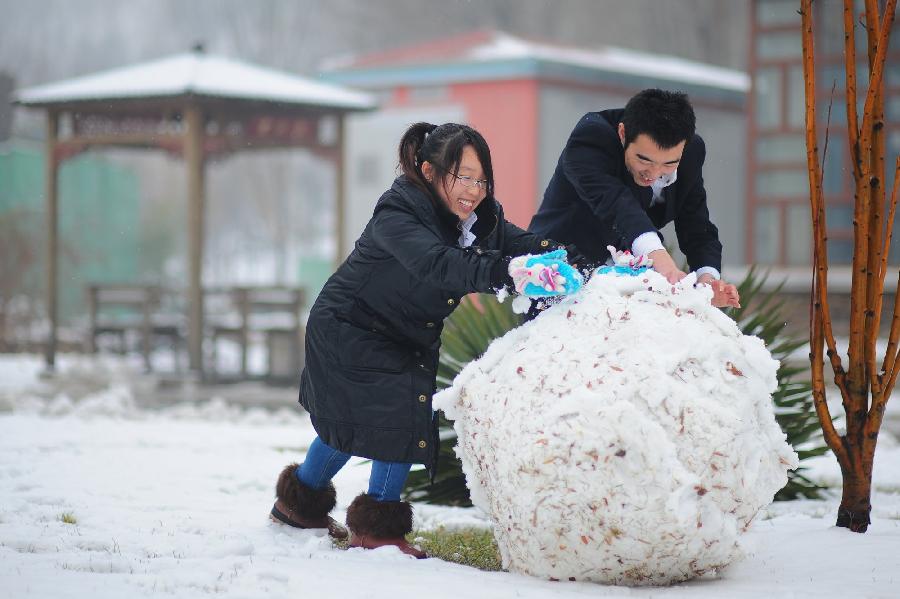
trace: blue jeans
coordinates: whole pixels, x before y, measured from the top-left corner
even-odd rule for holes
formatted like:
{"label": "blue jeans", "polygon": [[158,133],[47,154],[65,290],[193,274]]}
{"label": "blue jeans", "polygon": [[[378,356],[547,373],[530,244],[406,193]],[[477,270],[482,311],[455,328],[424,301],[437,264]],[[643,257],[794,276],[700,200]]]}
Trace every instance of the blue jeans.
{"label": "blue jeans", "polygon": [[[352,456],[332,448],[316,437],[309,449],[304,461],[296,471],[298,479],[307,486],[316,489],[323,489]],[[378,501],[399,501],[402,490],[411,467],[411,463],[387,462],[372,460],[372,466],[369,481],[368,495],[373,497]]]}

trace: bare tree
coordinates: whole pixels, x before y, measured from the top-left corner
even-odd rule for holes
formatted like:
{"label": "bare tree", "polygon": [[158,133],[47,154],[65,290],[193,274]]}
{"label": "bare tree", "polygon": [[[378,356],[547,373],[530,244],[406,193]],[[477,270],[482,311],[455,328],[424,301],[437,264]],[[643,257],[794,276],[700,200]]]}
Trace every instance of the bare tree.
{"label": "bare tree", "polygon": [[[885,189],[884,92],[883,72],[897,0],[885,0],[883,13],[879,14],[878,0],[865,0],[865,13],[859,17],[867,32],[869,76],[861,124],[857,110],[857,86],[854,0],[843,0],[847,129],[854,185],[854,246],[852,270],[849,342],[846,369],[836,348],[827,289],[828,258],[826,244],[826,222],[817,129],[814,42],[812,0],[801,0],[803,63],[806,97],[807,153],[814,245],[814,269],[810,311],[810,356],[815,407],[828,445],[834,453],[842,471],[843,491],[836,524],[856,532],[865,532],[870,522],[872,468],[876,444],[886,405],[900,370],[898,343],[900,339],[900,293],[896,293],[888,345],[880,369],[876,361],[876,343],[879,330],[885,279],[900,180],[900,157],[895,166],[893,191],[888,202]],[[835,383],[841,395],[846,421],[844,435],[840,434],[834,425],[826,400],[823,352],[826,345]],[[827,129],[823,157],[827,148]]]}
{"label": "bare tree", "polygon": [[37,290],[29,286],[28,273],[36,264],[38,260],[35,232],[39,229],[35,226],[36,216],[21,208],[16,208],[0,214],[0,351],[10,351],[16,349],[16,345],[14,321],[16,317],[14,306],[18,298],[37,296]]}

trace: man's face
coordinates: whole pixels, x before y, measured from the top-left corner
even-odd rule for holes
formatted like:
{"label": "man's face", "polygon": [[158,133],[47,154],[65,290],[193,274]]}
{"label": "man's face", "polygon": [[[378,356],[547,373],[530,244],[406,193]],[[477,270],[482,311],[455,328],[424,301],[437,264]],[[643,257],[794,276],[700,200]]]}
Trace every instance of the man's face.
{"label": "man's face", "polygon": [[[649,186],[661,176],[671,174],[677,167],[681,159],[686,142],[684,141],[669,149],[661,149],[652,138],[642,133],[624,148],[624,159],[626,167],[638,186]],[[618,129],[620,140],[624,145],[625,135],[624,124],[620,123]]]}

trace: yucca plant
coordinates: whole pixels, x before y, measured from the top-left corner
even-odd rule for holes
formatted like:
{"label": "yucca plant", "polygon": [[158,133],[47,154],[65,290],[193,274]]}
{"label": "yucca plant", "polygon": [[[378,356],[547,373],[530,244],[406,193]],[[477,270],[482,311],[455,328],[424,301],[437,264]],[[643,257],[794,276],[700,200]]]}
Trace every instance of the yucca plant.
{"label": "yucca plant", "polygon": [[806,337],[785,331],[785,301],[780,294],[785,282],[768,291],[764,289],[768,274],[761,274],[753,266],[738,287],[742,308],[728,310],[729,315],[735,320],[744,334],[757,336],[763,340],[774,358],[781,363],[776,375],[778,384],[773,394],[776,419],[800,458],[801,466],[788,473],[788,483],[776,495],[775,500],[788,500],[800,497],[817,498],[821,488],[804,475],[803,461],[827,452],[814,406],[811,381],[794,379],[799,375],[806,372],[805,366],[798,366],[796,359],[792,362],[790,355],[808,343]]}
{"label": "yucca plant", "polygon": [[[445,323],[441,338],[442,343],[437,378],[437,388],[442,389],[448,387],[459,372],[471,361],[481,356],[492,341],[521,324],[523,318],[512,311],[511,302],[499,303],[494,295],[468,295]],[[432,485],[426,470],[411,471],[406,484],[406,494],[409,499],[442,505],[471,506],[471,501],[460,461],[453,450],[458,439],[451,422],[440,412],[439,419],[441,442],[438,461],[438,469]]]}
{"label": "yucca plant", "polygon": [[[780,365],[777,374],[778,387],[773,394],[777,421],[787,435],[787,440],[798,453],[801,461],[825,453],[828,448],[822,444],[821,431],[814,409],[810,382],[793,380],[805,369],[790,362],[790,355],[805,344],[807,339],[785,331],[784,300],[779,297],[783,283],[772,290],[764,290],[767,276],[752,267],[738,287],[743,308],[728,310],[744,334],[759,336]],[[512,312],[511,302],[499,303],[492,294],[467,297],[446,322],[442,337],[442,346],[437,380],[439,389],[447,387],[468,362],[481,356],[492,341],[521,323],[521,316]],[[438,468],[434,483],[430,486],[427,471],[413,471],[407,481],[406,492],[409,499],[444,505],[470,506],[471,501],[459,460],[454,453],[457,437],[451,422],[440,415],[441,443]],[[816,498],[821,488],[803,475],[803,466],[789,473],[789,482],[776,496],[776,501],[802,497]]]}

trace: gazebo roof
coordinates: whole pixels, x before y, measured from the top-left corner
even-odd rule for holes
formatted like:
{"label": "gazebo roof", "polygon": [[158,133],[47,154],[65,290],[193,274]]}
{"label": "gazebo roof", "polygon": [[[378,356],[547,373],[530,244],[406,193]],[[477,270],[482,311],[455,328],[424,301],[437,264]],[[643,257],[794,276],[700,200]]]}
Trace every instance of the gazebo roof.
{"label": "gazebo roof", "polygon": [[15,93],[15,101],[22,105],[37,107],[99,101],[162,99],[188,96],[278,103],[284,105],[330,108],[340,110],[368,110],[376,107],[376,101],[371,95],[333,84],[319,82],[287,73],[217,56],[208,55],[201,51],[195,51],[156,60],[20,90]]}

